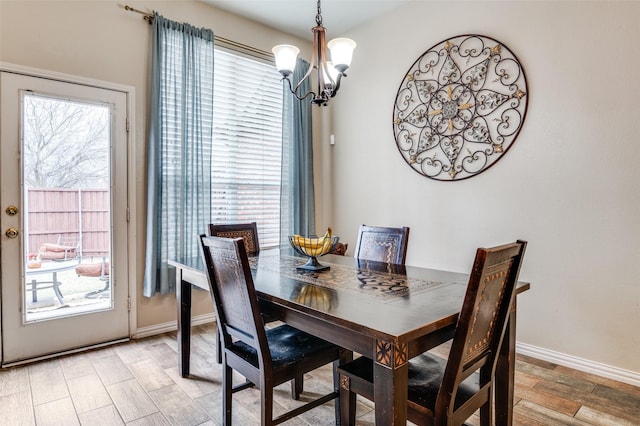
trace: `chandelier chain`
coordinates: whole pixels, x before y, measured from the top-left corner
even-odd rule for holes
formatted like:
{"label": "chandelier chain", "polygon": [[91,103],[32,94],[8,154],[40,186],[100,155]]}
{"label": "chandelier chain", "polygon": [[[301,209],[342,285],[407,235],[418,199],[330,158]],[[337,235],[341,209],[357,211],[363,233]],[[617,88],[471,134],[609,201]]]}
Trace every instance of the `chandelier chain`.
{"label": "chandelier chain", "polygon": [[322,22],[321,7],[321,1],[319,0],[317,2],[317,9],[316,22],[318,26],[322,26]]}

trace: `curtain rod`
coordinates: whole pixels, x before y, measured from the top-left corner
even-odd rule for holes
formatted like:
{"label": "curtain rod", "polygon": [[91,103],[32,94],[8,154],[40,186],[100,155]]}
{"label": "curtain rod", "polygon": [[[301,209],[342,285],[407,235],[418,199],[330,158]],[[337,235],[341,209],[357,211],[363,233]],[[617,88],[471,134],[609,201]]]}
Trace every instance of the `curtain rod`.
{"label": "curtain rod", "polygon": [[[256,55],[272,61],[273,57],[272,53],[268,52],[228,39],[218,36],[214,34],[214,38],[215,42],[227,47],[239,49],[252,53]],[[153,14],[136,9],[125,4],[124,8],[125,10],[137,13],[142,14],[144,20],[151,24],[153,23],[154,18]]]}
{"label": "curtain rod", "polygon": [[145,20],[150,24],[154,23],[153,22],[153,14],[149,14],[149,13],[136,9],[125,4],[124,8],[125,10],[135,12],[144,15],[143,18]]}

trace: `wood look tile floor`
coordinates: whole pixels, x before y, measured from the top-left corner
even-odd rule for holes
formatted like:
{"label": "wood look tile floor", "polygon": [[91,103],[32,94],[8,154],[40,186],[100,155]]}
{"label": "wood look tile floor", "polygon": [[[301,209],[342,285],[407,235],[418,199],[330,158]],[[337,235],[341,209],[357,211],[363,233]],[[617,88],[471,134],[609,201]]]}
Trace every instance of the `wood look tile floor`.
{"label": "wood look tile floor", "polygon": [[[176,335],[171,333],[22,366],[0,370],[0,425],[18,426],[23,425],[219,425],[221,420],[221,367],[215,363],[214,324],[193,328],[191,374],[188,379],[179,378]],[[531,358],[517,355],[514,419],[514,425],[640,425],[640,388]],[[259,392],[251,388],[234,395],[234,425],[259,425]],[[331,368],[325,367],[306,375],[303,400],[329,391],[331,380]],[[306,426],[329,425],[334,423],[333,404],[327,404],[283,424]],[[373,404],[359,397],[357,409],[358,425],[374,425]],[[276,414],[297,405],[289,396],[289,384],[277,388],[275,398]],[[472,417],[467,424],[478,425],[478,417]]]}

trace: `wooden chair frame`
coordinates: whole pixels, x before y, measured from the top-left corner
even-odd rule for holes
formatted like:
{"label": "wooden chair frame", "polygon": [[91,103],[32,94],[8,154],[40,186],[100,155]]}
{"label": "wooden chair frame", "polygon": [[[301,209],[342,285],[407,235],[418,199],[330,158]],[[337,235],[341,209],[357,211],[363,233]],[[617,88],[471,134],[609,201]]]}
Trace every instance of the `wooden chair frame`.
{"label": "wooden chair frame", "polygon": [[[424,373],[424,369],[420,370],[421,366],[434,365],[435,356],[428,353],[419,356],[409,361],[409,387],[407,407],[407,416],[410,421],[422,425],[462,425],[479,408],[481,425],[488,426],[493,423],[492,405],[494,390],[495,372],[500,348],[503,342],[510,312],[513,308],[515,290],[527,242],[519,240],[517,242],[488,249],[478,248],[448,358],[438,365],[444,366],[438,371],[442,378],[434,400],[427,397],[417,389],[412,389],[412,378]],[[371,360],[360,358],[338,369],[341,382],[349,391],[373,400],[373,365]],[[433,407],[427,407],[417,401],[434,401]]]}
{"label": "wooden chair frame", "polygon": [[[359,229],[358,236],[354,252],[354,257],[358,259],[381,262],[392,264],[405,264],[406,258],[409,234],[409,227],[404,227],[398,228],[374,226],[369,226],[362,224]],[[388,245],[388,249],[384,255],[380,255],[380,251],[376,249],[375,253],[369,251],[369,244],[373,244],[379,246],[384,245]]]}
{"label": "wooden chair frame", "polygon": [[257,254],[260,250],[258,231],[256,222],[252,222],[248,223],[226,224],[209,224],[209,235],[214,236],[228,238],[241,238],[244,240],[246,252],[249,255]]}
{"label": "wooden chair frame", "polygon": [[[336,422],[339,418],[338,385],[336,367],[347,359],[347,351],[329,343],[285,325],[274,328],[266,332],[262,319],[244,244],[241,238],[232,239],[201,235],[201,247],[218,323],[218,331],[223,343],[223,425],[231,425],[232,415],[232,393],[255,386],[261,390],[261,424],[265,426],[276,425],[329,401],[336,399]],[[273,419],[273,388],[331,362],[334,362],[334,391],[316,399]],[[304,341],[300,348],[281,352],[277,364],[272,357],[271,337],[275,339],[279,328],[298,337],[292,341]],[[232,369],[246,377],[247,382],[234,387],[232,381]],[[226,306],[234,306],[230,311]]]}
{"label": "wooden chair frame", "polygon": [[[257,254],[260,250],[257,226],[257,222],[252,222],[248,223],[226,224],[209,224],[208,228],[210,236],[229,238],[241,238],[244,240],[246,252],[249,255]],[[221,341],[220,335],[216,338],[217,348],[217,361],[220,365],[222,361]]]}

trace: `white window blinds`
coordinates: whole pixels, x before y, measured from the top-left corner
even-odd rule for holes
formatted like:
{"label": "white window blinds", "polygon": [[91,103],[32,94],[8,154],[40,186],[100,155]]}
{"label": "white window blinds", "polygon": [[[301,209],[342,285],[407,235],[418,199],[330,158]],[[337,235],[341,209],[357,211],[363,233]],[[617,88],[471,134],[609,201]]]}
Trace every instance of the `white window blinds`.
{"label": "white window blinds", "polygon": [[236,223],[257,222],[261,248],[279,245],[282,130],[282,87],[279,74],[274,65],[216,47],[214,61],[214,81],[212,203],[213,208],[212,217],[213,223]]}

